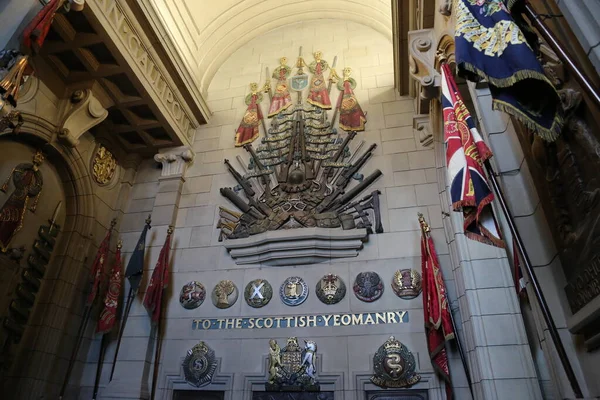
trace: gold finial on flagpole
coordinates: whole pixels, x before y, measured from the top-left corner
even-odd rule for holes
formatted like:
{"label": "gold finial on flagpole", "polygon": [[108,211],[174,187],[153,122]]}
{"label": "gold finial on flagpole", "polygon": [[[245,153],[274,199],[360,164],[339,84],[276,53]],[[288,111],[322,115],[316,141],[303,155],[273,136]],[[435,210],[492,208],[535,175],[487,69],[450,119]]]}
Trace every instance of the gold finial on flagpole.
{"label": "gold finial on flagpole", "polygon": [[173,225],[169,225],[168,229],[168,233],[169,235],[173,233],[174,231],[174,227]]}
{"label": "gold finial on flagpole", "polygon": [[122,239],[119,239],[117,245],[117,249],[121,250],[120,249],[122,248],[123,244]]}
{"label": "gold finial on flagpole", "polygon": [[417,212],[418,218],[421,228],[424,233],[428,233],[430,232],[430,228],[427,222],[425,221],[424,216],[422,213],[418,212],[418,214]]}

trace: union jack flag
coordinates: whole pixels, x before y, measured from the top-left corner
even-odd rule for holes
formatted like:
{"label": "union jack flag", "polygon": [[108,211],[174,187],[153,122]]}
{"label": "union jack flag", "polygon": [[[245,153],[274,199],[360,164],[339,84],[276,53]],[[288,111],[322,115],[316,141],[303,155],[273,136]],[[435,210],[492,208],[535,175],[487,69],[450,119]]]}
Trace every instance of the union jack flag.
{"label": "union jack flag", "polygon": [[463,213],[465,234],[468,238],[499,247],[506,247],[501,238],[491,205],[494,195],[490,189],[483,168],[483,163],[494,155],[482,139],[461,97],[448,65],[444,64],[442,68],[442,99],[447,166],[450,184],[450,191],[453,209]]}

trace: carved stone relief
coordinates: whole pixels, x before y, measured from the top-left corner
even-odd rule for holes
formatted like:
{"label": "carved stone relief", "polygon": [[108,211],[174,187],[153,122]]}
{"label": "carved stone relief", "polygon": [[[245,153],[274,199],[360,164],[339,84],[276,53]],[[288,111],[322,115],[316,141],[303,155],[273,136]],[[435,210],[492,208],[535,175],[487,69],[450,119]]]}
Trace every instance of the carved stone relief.
{"label": "carved stone relief", "polygon": [[79,138],[86,132],[103,121],[108,116],[108,112],[100,102],[94,95],[90,89],[74,91],[70,99],[65,103],[63,116],[58,131],[58,139],[62,141],[67,147],[76,147],[79,142]]}

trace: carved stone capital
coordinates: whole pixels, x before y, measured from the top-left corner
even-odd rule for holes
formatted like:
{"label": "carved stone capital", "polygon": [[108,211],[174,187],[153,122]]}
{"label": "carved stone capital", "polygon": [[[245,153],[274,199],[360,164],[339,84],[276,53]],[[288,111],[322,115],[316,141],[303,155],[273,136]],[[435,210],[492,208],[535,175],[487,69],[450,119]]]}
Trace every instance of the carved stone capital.
{"label": "carved stone capital", "polygon": [[426,148],[430,148],[433,143],[433,134],[430,128],[430,119],[429,115],[418,114],[418,115],[413,116],[413,131],[415,135],[422,147]]}
{"label": "carved stone capital", "polygon": [[71,147],[76,147],[79,142],[79,138],[86,132],[103,121],[108,116],[108,112],[89,88],[82,90],[76,90],[69,99],[65,101],[63,115],[58,132],[58,139],[65,145]]}
{"label": "carved stone capital", "polygon": [[438,97],[441,80],[439,73],[435,70],[435,58],[434,33],[433,29],[412,31],[408,32],[410,76],[415,80],[418,86],[419,99],[416,110],[418,114],[429,114],[429,101]]}
{"label": "carved stone capital", "polygon": [[194,154],[192,150],[185,146],[159,150],[159,153],[154,156],[154,160],[162,164],[162,170],[161,177],[183,177],[188,165],[194,160]]}

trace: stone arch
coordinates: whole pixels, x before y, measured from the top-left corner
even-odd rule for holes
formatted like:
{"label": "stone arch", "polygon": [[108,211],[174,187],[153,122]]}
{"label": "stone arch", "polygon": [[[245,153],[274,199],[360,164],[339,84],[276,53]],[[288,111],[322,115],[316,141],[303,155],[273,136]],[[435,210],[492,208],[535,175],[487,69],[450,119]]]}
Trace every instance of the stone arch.
{"label": "stone arch", "polygon": [[[12,369],[7,375],[6,384],[10,393],[12,389],[26,385],[33,391],[45,393],[47,382],[57,384],[62,378],[63,368],[49,369],[41,372],[34,362],[36,355],[43,354],[55,358],[48,365],[54,364],[58,367],[62,367],[61,360],[68,359],[73,343],[73,319],[77,319],[82,302],[80,297],[85,277],[83,265],[92,243],[95,214],[95,207],[91,195],[93,189],[84,158],[77,148],[65,148],[56,142],[56,126],[43,118],[29,112],[22,112],[24,123],[19,134],[3,134],[3,138],[42,149],[47,159],[57,171],[61,180],[65,194],[65,203],[63,209],[65,217],[59,238],[54,248],[51,260],[44,276],[42,288],[36,297],[36,301],[21,341],[22,345],[14,345],[16,350]],[[62,327],[52,327],[53,334],[44,331],[49,327],[45,318],[45,314],[52,314],[53,321],[63,321]],[[42,298],[48,307],[44,313],[36,312]],[[44,333],[53,339],[39,340]],[[56,284],[58,280],[65,282],[61,287]],[[48,280],[56,280],[50,286]],[[33,319],[39,315],[38,321]]]}

